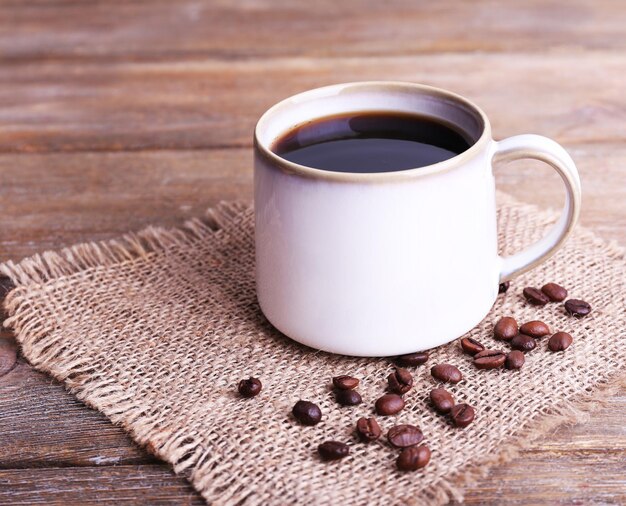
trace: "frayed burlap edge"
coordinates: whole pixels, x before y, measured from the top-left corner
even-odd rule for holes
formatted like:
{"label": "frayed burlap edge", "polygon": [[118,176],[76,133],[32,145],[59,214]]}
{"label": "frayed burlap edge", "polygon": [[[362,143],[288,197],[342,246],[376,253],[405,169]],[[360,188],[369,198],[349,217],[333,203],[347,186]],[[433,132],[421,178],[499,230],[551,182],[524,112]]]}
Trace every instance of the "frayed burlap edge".
{"label": "frayed burlap edge", "polygon": [[[124,392],[112,392],[110,384],[81,384],[82,389],[76,389],[71,378],[81,374],[81,364],[77,364],[72,370],[63,375],[55,373],[46,363],[46,357],[30,353],[29,343],[46,341],[48,330],[40,327],[34,310],[24,306],[28,303],[22,295],[26,287],[32,290],[61,278],[65,280],[80,273],[135,261],[176,248],[184,248],[215,234],[220,234],[220,229],[247,206],[242,202],[229,203],[223,202],[208,210],[204,219],[193,219],[186,222],[182,229],[168,229],[149,227],[139,232],[126,234],[118,239],[80,244],[54,252],[46,252],[15,262],[10,261],[0,265],[0,273],[10,278],[15,285],[4,301],[5,310],[9,316],[2,325],[13,330],[25,356],[31,364],[64,383],[68,390],[88,406],[104,413],[112,422],[122,426],[139,445],[171,465],[175,473],[184,475],[202,496],[204,484],[195,482],[194,471],[203,467],[202,454],[186,433],[178,433],[156,447],[150,442],[151,425],[149,421],[142,423],[143,430],[132,426],[121,418],[133,419],[132,412],[140,410]],[[539,439],[559,427],[587,421],[591,412],[605,405],[610,398],[626,387],[626,373],[616,375],[595,386],[593,390],[575,400],[565,400],[550,412],[536,418],[532,429],[521,435],[512,436],[509,442],[490,458],[437,482],[423,492],[428,499],[415,504],[444,504],[452,500],[462,502],[465,490],[487,475],[492,467],[503,464],[513,459]],[[624,260],[624,249],[615,242],[605,242],[588,230],[579,228],[578,232],[603,249],[607,257]],[[237,493],[238,484],[234,482],[223,492],[229,496]],[[213,479],[209,474],[202,481]]]}

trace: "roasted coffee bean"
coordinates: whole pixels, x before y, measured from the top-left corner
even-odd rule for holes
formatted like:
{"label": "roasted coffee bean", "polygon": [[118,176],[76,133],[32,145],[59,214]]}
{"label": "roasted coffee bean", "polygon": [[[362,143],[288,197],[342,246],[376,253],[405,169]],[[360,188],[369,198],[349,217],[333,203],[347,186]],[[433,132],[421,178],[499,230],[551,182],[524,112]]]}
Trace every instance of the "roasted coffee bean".
{"label": "roasted coffee bean", "polygon": [[481,343],[469,337],[461,339],[461,346],[464,352],[470,355],[474,355],[479,352],[484,350],[485,348]]}
{"label": "roasted coffee bean", "polygon": [[499,284],[499,293],[501,294],[507,292],[510,286],[510,282],[508,281],[504,282]]}
{"label": "roasted coffee bean", "polygon": [[511,317],[502,317],[496,324],[494,327],[494,337],[499,340],[510,341],[514,336],[518,334],[518,325],[515,319]]}
{"label": "roasted coffee bean", "polygon": [[591,306],[586,302],[582,300],[574,299],[568,299],[564,305],[566,310],[569,314],[573,316],[582,317],[588,315],[591,311]]}
{"label": "roasted coffee bean", "polygon": [[475,411],[470,405],[466,404],[457,404],[451,410],[450,414],[453,424],[457,427],[463,428],[468,426],[475,418]]}
{"label": "roasted coffee bean", "polygon": [[540,289],[551,301],[555,302],[559,302],[563,301],[567,297],[568,293],[566,289],[557,284],[553,283],[547,283]]}
{"label": "roasted coffee bean", "polygon": [[402,410],[405,406],[405,403],[402,397],[396,394],[385,394],[376,401],[375,406],[376,411],[379,415],[383,416],[387,416],[396,414]]}
{"label": "roasted coffee bean", "polygon": [[357,422],[356,428],[357,434],[360,440],[364,442],[370,442],[379,439],[382,433],[382,431],[376,419],[372,417],[368,418],[362,417]]}
{"label": "roasted coffee bean", "polygon": [[525,352],[528,352],[532,350],[536,347],[536,341],[531,337],[527,335],[523,334],[519,334],[511,340],[510,344],[513,349]]}
{"label": "roasted coffee bean", "polygon": [[435,388],[430,393],[430,399],[433,406],[436,411],[441,414],[448,414],[454,405],[454,400],[452,396],[449,392],[442,388]]}
{"label": "roasted coffee bean", "polygon": [[403,394],[409,391],[413,384],[413,378],[411,374],[407,369],[401,368],[396,368],[396,370],[388,376],[388,388],[391,392],[399,394]]}
{"label": "roasted coffee bean", "polygon": [[549,298],[542,292],[536,288],[532,287],[527,287],[523,289],[523,294],[526,299],[530,304],[539,306],[543,306],[549,302]]}
{"label": "roasted coffee bean", "polygon": [[550,330],[548,326],[543,322],[535,320],[523,324],[519,329],[520,333],[530,336],[534,338],[540,338],[549,334]]}
{"label": "roasted coffee bean", "polygon": [[425,467],[431,459],[431,451],[426,445],[419,445],[406,448],[401,452],[396,462],[397,468],[402,471],[413,471]]}
{"label": "roasted coffee bean", "polygon": [[355,390],[335,390],[335,396],[336,400],[340,405],[347,406],[359,405],[362,401],[362,396]]}
{"label": "roasted coffee bean", "polygon": [[442,382],[457,383],[462,380],[462,375],[458,368],[452,365],[443,363],[445,364],[437,364],[431,368],[431,375],[436,379]]}
{"label": "roasted coffee bean", "polygon": [[350,451],[349,447],[344,443],[336,441],[328,441],[323,443],[318,446],[318,452],[322,459],[326,461],[330,461],[337,460],[341,459],[349,455]]}
{"label": "roasted coffee bean", "polygon": [[548,347],[551,351],[556,352],[565,350],[572,344],[573,340],[572,336],[568,333],[564,332],[558,332],[551,336],[548,342]]}
{"label": "roasted coffee bean", "polygon": [[521,369],[525,362],[525,356],[521,351],[517,350],[513,350],[507,354],[505,363],[505,367],[510,370],[514,370]]}
{"label": "roasted coffee bean", "polygon": [[320,408],[312,402],[300,400],[293,406],[292,413],[296,419],[303,425],[312,426],[320,422],[322,415]]}
{"label": "roasted coffee bean", "polygon": [[344,390],[348,390],[356,388],[359,384],[359,379],[346,375],[337,376],[332,378],[333,385],[337,389]]}
{"label": "roasted coffee bean", "polygon": [[424,364],[428,360],[429,356],[429,352],[417,352],[409,354],[396,357],[396,362],[398,366],[405,367],[413,367],[418,366]]}
{"label": "roasted coffee bean", "polygon": [[473,361],[475,366],[479,369],[495,369],[503,366],[506,359],[506,354],[499,350],[483,350],[475,355]]}
{"label": "roasted coffee bean", "polygon": [[419,444],[424,438],[423,434],[420,429],[412,425],[403,424],[401,425],[397,425],[389,429],[387,436],[389,443],[393,446],[399,448],[403,448]]}
{"label": "roasted coffee bean", "polygon": [[245,379],[240,381],[238,385],[238,390],[241,396],[248,398],[254,397],[260,393],[262,389],[262,384],[260,380],[256,378],[250,377],[249,379]]}

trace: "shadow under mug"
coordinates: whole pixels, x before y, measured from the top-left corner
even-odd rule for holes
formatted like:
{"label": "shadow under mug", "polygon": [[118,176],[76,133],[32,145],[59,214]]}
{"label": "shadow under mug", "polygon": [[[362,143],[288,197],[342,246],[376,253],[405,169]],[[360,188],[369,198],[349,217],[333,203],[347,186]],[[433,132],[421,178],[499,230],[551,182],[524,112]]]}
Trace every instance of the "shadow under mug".
{"label": "shadow under mug", "polygon": [[[550,139],[535,135],[519,135],[497,142],[492,139],[489,120],[477,106],[459,95],[429,86],[398,82],[364,82],[333,85],[298,94],[273,106],[258,120],[254,138],[255,228],[257,296],[263,313],[278,330],[295,340],[317,349],[355,356],[390,356],[433,348],[462,336],[485,317],[497,298],[499,284],[543,262],[563,243],[577,221],[581,200],[580,180],[574,162],[562,147]],[[429,166],[394,172],[364,173],[332,172],[291,163],[272,152],[273,141],[299,124],[331,115],[366,111],[405,112],[418,114],[457,126],[473,142],[470,148],[454,157]],[[545,237],[521,252],[508,257],[498,257],[495,190],[492,161],[537,158],[557,170],[566,187],[566,200],[562,216]]]}

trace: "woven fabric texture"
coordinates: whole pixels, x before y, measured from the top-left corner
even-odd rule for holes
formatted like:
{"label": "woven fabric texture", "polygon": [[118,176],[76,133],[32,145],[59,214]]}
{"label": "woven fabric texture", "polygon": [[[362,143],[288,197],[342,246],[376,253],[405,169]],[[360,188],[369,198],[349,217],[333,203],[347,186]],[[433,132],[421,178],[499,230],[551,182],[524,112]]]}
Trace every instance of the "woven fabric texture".
{"label": "woven fabric texture", "polygon": [[[624,252],[580,228],[555,257],[512,283],[509,292],[500,296],[487,318],[468,334],[491,348],[508,349],[506,344],[492,340],[493,323],[505,314],[522,322],[539,319],[574,336],[574,344],[563,353],[548,352],[546,339],[540,340],[521,371],[477,370],[455,341],[432,351],[428,364],[414,369],[415,387],[405,395],[407,407],[395,417],[377,417],[384,431],[398,423],[418,424],[433,455],[427,468],[407,474],[395,470],[397,453],[384,439],[368,444],[358,442],[353,432],[357,418],[372,415],[374,402],[385,391],[387,375],[394,369],[390,360],[335,356],[300,346],[275,331],[263,317],[256,302],[254,279],[253,211],[246,204],[225,203],[177,230],[152,228],[106,243],[86,244],[0,266],[17,286],[4,301],[9,315],[4,325],[14,329],[24,355],[33,366],[61,380],[77,397],[126,429],[137,442],[184,474],[209,504],[342,504],[430,504],[462,499],[463,488],[490,466],[512,457],[524,444],[562,422],[580,420],[584,413],[618,384],[623,384],[626,342]],[[498,223],[503,254],[514,252],[541,237],[557,216],[499,194]],[[464,380],[447,388],[457,400],[476,407],[476,421],[466,429],[457,429],[431,410],[427,401],[429,390],[437,385],[429,373],[432,364],[453,363],[463,372]],[[584,319],[572,318],[555,302],[539,309],[526,303],[521,295],[522,286],[540,286],[551,280],[567,287],[571,297],[587,300],[594,308]],[[359,377],[363,405],[340,408],[330,389],[330,377],[344,373]],[[323,421],[315,427],[300,426],[289,413],[298,399],[312,400],[322,408]],[[322,463],[316,454],[317,446],[328,439],[351,443],[351,455],[340,462]],[[258,398],[241,399],[235,390],[239,379],[258,376],[265,386]]]}

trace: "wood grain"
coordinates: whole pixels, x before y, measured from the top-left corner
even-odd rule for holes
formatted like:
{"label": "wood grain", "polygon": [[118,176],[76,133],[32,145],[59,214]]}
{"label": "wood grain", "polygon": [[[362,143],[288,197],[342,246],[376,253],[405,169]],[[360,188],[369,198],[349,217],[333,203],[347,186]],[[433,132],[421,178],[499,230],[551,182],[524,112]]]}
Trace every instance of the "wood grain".
{"label": "wood grain", "polygon": [[[394,79],[422,82],[452,89],[476,101],[490,115],[495,138],[529,132],[549,135],[565,145],[581,169],[584,196],[582,224],[626,245],[626,129],[626,50],[626,9],[622,0],[573,1],[531,0],[523,2],[462,1],[416,2],[410,0],[289,2],[285,0],[151,0],[97,2],[40,0],[4,0],[0,10],[0,262],[83,241],[109,238],[151,224],[174,226],[223,199],[251,199],[251,135],[256,119],[268,106],[290,94],[316,86],[349,80]],[[0,332],[0,504],[203,504],[187,483],[135,445],[121,429],[75,400],[59,383],[34,370],[20,358],[13,364],[14,341],[8,332]],[[496,468],[465,496],[469,504],[626,504],[626,392],[621,392],[583,424],[553,431],[511,462]],[[495,170],[498,187],[526,201],[557,208],[562,202],[562,187],[556,175],[536,162],[520,162]]]}
{"label": "wood grain", "polygon": [[284,0],[262,0],[234,2],[209,0],[164,1],[54,2],[21,2],[17,0],[0,4],[0,43],[2,60],[10,62],[45,59],[117,60],[158,59],[189,56],[233,59],[272,56],[319,56],[413,54],[419,52],[495,51],[505,52],[587,48],[595,49],[624,48],[623,28],[626,24],[626,15],[619,0],[572,1],[527,0],[523,2],[462,1],[417,2],[410,0],[391,0],[380,2],[317,0],[313,3]]}
{"label": "wood grain", "polygon": [[277,101],[294,93],[318,86],[345,81],[380,79],[415,81],[451,89],[472,99],[483,108],[491,119],[495,138],[522,133],[542,133],[564,143],[626,141],[626,106],[623,77],[626,73],[626,52],[572,52],[541,55],[521,53],[512,58],[509,54],[431,54],[416,56],[378,58],[292,59],[254,59],[237,62],[181,59],[160,63],[49,63],[6,66],[0,74],[0,151],[23,152],[170,149],[191,149],[250,146],[255,122],[265,109]]}
{"label": "wood grain", "polygon": [[[153,224],[178,227],[186,218],[201,215],[209,207],[221,200],[252,198],[252,154],[250,148],[209,150],[28,154],[0,154],[0,173],[3,177],[0,193],[3,211],[0,215],[0,260],[17,259],[48,249],[56,249],[79,242],[109,238]],[[626,186],[626,145],[614,143],[566,145],[579,166],[585,194],[581,224],[593,228],[606,238],[626,243],[626,229],[623,218],[626,212],[623,190]],[[522,161],[496,168],[497,187],[523,200],[545,207],[561,207],[564,193],[559,177],[548,167],[537,162]]]}
{"label": "wood grain", "polygon": [[91,504],[158,505],[198,505],[205,504],[200,497],[182,477],[176,477],[162,465],[145,465],[141,466],[117,466],[94,468],[62,468],[0,469],[0,504],[14,504],[32,505],[39,504],[65,506],[69,504],[87,505]]}

